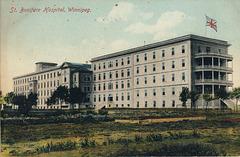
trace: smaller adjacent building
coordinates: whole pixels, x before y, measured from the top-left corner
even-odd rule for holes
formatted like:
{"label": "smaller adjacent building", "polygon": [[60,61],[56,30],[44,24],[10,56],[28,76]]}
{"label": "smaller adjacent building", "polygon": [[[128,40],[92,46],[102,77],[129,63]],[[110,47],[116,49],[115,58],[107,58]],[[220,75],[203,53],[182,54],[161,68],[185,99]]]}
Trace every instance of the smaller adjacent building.
{"label": "smaller adjacent building", "polygon": [[[47,100],[52,94],[59,86],[65,86],[69,88],[80,87],[82,91],[87,93],[88,102],[80,104],[74,104],[74,109],[85,108],[91,108],[90,98],[91,90],[92,72],[90,64],[82,64],[78,63],[66,62],[59,66],[55,63],[41,62],[36,62],[36,68],[35,72],[19,76],[13,78],[13,84],[14,94],[20,94],[27,95],[32,92],[38,94],[38,101],[36,106],[33,107],[36,109],[70,109],[70,104],[68,104],[57,102],[56,104],[49,106],[46,104]],[[17,108],[16,106],[13,108]]]}

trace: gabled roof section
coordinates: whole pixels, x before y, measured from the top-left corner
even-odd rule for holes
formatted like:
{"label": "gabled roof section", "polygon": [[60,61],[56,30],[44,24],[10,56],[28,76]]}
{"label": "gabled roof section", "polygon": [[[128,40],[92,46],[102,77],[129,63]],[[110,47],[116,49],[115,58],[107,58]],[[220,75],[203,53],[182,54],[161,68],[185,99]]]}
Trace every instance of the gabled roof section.
{"label": "gabled roof section", "polygon": [[67,67],[71,67],[76,68],[76,71],[93,71],[91,69],[91,65],[89,64],[76,63],[70,62],[64,62],[60,67],[60,68]]}

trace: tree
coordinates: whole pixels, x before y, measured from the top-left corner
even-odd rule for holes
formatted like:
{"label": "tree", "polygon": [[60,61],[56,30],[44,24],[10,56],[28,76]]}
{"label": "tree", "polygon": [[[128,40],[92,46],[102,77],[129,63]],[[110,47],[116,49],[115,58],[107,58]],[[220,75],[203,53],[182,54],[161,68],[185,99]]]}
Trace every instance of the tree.
{"label": "tree", "polygon": [[190,95],[191,103],[191,108],[196,108],[195,104],[196,102],[200,97],[200,96],[197,92],[193,91],[192,91],[188,94]]}
{"label": "tree", "polygon": [[81,91],[81,88],[77,87],[72,88],[68,89],[64,86],[59,86],[53,93],[51,97],[47,99],[47,104],[50,105],[55,104],[59,99],[61,102],[61,104],[64,100],[66,103],[70,103],[71,107],[72,110],[74,107],[73,105],[76,103],[81,104],[79,103],[86,102],[87,99],[86,98],[87,94]]}
{"label": "tree", "polygon": [[37,98],[38,100],[37,94],[30,93],[27,98],[25,95],[15,95],[13,100],[13,104],[18,105],[18,110],[19,114],[24,114],[24,116],[28,116],[30,111],[32,108],[32,106],[37,104]]}
{"label": "tree", "polygon": [[51,97],[47,99],[47,104],[50,105],[54,104],[59,100],[60,100],[60,104],[62,107],[62,103],[64,100],[67,104],[69,97],[69,92],[67,87],[65,86],[59,86],[53,93]]}
{"label": "tree", "polygon": [[15,96],[14,92],[9,92],[9,94],[8,92],[4,98],[4,101],[8,104],[12,104],[13,102],[13,100]]}
{"label": "tree", "polygon": [[214,97],[211,95],[207,93],[204,93],[202,97],[206,102],[207,103],[206,105],[206,109],[207,111],[208,103],[213,100],[214,100]]}
{"label": "tree", "polygon": [[182,101],[182,107],[186,107],[186,103],[187,101],[190,97],[189,93],[190,93],[188,88],[184,88],[180,94],[179,96],[179,100]]}
{"label": "tree", "polygon": [[72,106],[76,103],[79,104],[83,102],[86,102],[86,98],[87,94],[83,92],[82,92],[81,88],[77,87],[73,87],[75,88],[71,88],[69,91],[70,95],[69,93],[69,97],[68,101],[71,105],[71,109],[75,108]]}
{"label": "tree", "polygon": [[238,108],[238,102],[240,98],[240,87],[236,87],[238,88],[234,88],[230,93],[230,98],[235,99],[236,99],[236,105],[235,103],[236,107],[236,111]]}

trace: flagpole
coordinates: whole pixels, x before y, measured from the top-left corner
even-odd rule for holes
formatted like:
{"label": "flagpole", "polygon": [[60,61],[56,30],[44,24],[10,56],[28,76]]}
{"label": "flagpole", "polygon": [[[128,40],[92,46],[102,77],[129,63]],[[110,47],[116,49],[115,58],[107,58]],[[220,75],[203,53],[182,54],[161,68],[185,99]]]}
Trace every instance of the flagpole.
{"label": "flagpole", "polygon": [[[207,37],[206,34],[206,22],[205,25],[205,37]],[[206,13],[205,15],[205,21],[206,19]]]}

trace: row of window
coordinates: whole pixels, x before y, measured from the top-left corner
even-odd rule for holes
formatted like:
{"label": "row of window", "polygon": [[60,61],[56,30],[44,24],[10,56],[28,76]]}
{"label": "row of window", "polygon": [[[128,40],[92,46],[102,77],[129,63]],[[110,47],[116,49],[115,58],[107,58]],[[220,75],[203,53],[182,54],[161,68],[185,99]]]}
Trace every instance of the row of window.
{"label": "row of window", "polygon": [[[156,64],[153,64],[152,67],[152,71],[156,71]],[[180,66],[185,67],[185,59],[182,59],[182,65]],[[162,63],[162,70],[165,70],[166,69],[165,64],[166,63]],[[175,61],[172,61],[172,69],[176,68],[175,67]],[[147,72],[148,70],[148,66],[144,66],[144,72]],[[136,69],[136,73],[138,74],[140,70],[140,69],[138,66]]]}
{"label": "row of window", "polygon": [[[27,78],[16,80],[14,81],[14,85],[25,83],[26,83],[32,80],[45,80],[51,78],[55,78],[56,76],[56,72],[51,72],[53,73],[45,74],[40,75]],[[57,76],[60,76],[60,74],[61,73],[57,72]]]}
{"label": "row of window", "polygon": [[[102,77],[104,81],[106,78],[106,73],[103,73],[103,75],[101,78],[101,74],[98,74],[98,80],[101,80]],[[109,72],[109,79],[112,79],[113,77],[113,72]],[[130,69],[127,69],[127,77],[131,76],[130,75]],[[119,76],[119,74],[117,70],[115,73],[115,77],[118,78]],[[121,70],[121,77],[124,77],[124,70]],[[96,81],[96,75],[93,76],[94,81]]]}
{"label": "row of window", "polygon": [[[210,53],[211,51],[211,47],[206,46],[205,48],[205,52]],[[198,53],[201,53],[202,51],[202,46],[198,45]],[[221,54],[222,53],[220,48],[219,50],[218,48],[218,53]]]}
{"label": "row of window", "polygon": [[[109,68],[113,67],[113,63],[114,62],[110,61],[109,60],[108,65]],[[117,58],[115,61],[115,66],[118,67],[119,63]],[[130,57],[127,57],[127,64],[130,64]],[[123,67],[124,63],[124,58],[122,58],[121,60],[121,64]],[[103,69],[107,68],[106,67],[106,63],[104,61],[103,65]],[[100,71],[101,67],[101,63],[98,64],[98,68]],[[94,64],[94,70],[96,70],[96,64]]]}
{"label": "row of window", "polygon": [[[165,93],[166,95],[165,88],[162,88],[162,94],[164,97]],[[153,89],[153,96],[156,96],[157,95],[156,90],[157,89]],[[176,88],[172,87],[172,95],[175,95],[175,89]],[[148,94],[147,90],[144,90],[144,96],[147,97],[148,95]],[[139,91],[138,89],[137,91],[137,97],[139,97],[140,96]]]}
{"label": "row of window", "polygon": [[[106,86],[108,85],[108,89],[110,90],[113,89],[113,85],[114,86],[112,82],[111,82],[107,84],[105,83],[103,83],[103,85],[102,89],[105,90],[106,90]],[[115,84],[115,89],[119,89],[119,85],[117,80]],[[127,88],[128,88],[132,87],[130,85],[130,80],[127,80]],[[147,84],[148,82],[148,81],[147,77],[144,77],[144,84]],[[162,82],[165,82],[166,80],[165,75],[162,75]],[[182,80],[185,80],[185,72],[182,72]],[[175,81],[175,74],[172,74],[171,80],[174,81]],[[153,78],[152,83],[156,83],[156,76],[153,76]],[[121,87],[122,89],[126,86],[124,86],[124,81],[121,81]],[[93,90],[96,91],[97,89],[97,85],[95,84],[94,83]],[[101,84],[98,84],[98,92],[99,91],[101,91]],[[140,82],[139,83],[139,78],[136,78],[136,82],[138,86]]]}
{"label": "row of window", "polygon": [[[113,101],[113,98],[111,94],[108,96],[108,99],[106,99],[106,95],[104,93],[103,95],[103,99],[104,103],[106,101]],[[116,95],[115,100],[118,101],[119,100],[119,96],[117,92]],[[121,93],[121,100],[124,101],[124,93]],[[130,100],[130,94],[128,91],[127,96],[127,100]],[[100,101],[101,103],[101,96],[99,93],[98,98],[99,103]],[[97,97],[95,94],[94,96],[94,102],[96,102],[97,101]]]}
{"label": "row of window", "polygon": [[[111,61],[108,62],[108,66],[109,68],[113,67],[113,62]],[[147,61],[148,59],[148,53],[145,53],[144,56],[144,60]],[[152,58],[155,59],[156,59],[156,52],[152,52]],[[172,53],[171,53],[173,57],[175,54],[175,48],[172,48]],[[183,45],[182,48],[182,53],[185,53],[185,45]],[[115,62],[115,66],[118,67],[119,63],[118,64],[118,59],[116,59]],[[162,57],[165,57],[165,50],[162,50]],[[139,55],[136,55],[136,62],[139,62]],[[130,64],[130,57],[127,57],[127,64]],[[107,68],[106,67],[106,63],[104,61],[103,63],[103,69]],[[97,69],[97,65],[95,63],[94,66],[93,70],[95,71]],[[121,61],[121,65],[124,65],[124,58],[122,58]],[[102,69],[101,68],[101,63],[99,63],[98,66],[98,70]]]}

